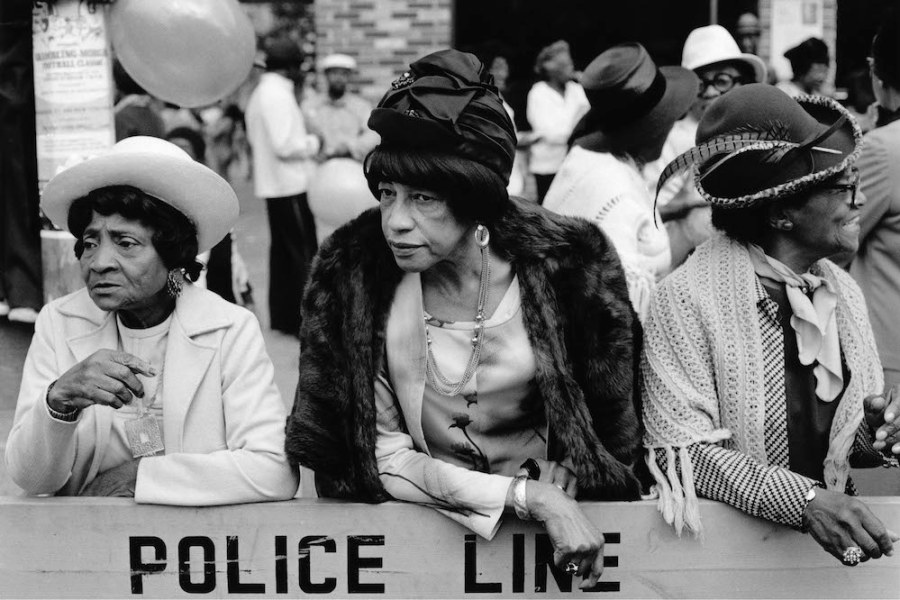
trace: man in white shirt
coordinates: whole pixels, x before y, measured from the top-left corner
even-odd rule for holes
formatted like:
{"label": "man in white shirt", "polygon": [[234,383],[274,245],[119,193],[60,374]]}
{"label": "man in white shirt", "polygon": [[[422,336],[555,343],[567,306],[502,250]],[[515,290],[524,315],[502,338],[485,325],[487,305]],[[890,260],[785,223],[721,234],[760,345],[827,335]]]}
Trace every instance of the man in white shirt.
{"label": "man in white shirt", "polygon": [[321,144],[318,136],[308,133],[295,93],[295,84],[302,81],[301,66],[303,55],[296,43],[288,39],[274,39],[265,46],[267,68],[249,99],[245,115],[248,140],[253,150],[253,169],[255,194],[266,201],[271,235],[269,293],[270,324],[272,329],[298,336],[300,327],[300,304],[310,263],[317,249],[314,221],[307,202],[308,172],[307,162],[319,152]]}

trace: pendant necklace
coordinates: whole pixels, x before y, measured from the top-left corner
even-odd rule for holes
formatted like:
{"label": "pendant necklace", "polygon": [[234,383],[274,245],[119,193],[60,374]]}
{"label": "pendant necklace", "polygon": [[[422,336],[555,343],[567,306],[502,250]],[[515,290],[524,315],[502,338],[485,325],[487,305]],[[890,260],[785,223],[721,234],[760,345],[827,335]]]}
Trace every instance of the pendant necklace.
{"label": "pendant necklace", "polygon": [[478,366],[483,345],[485,320],[484,310],[488,299],[490,284],[490,253],[488,245],[490,236],[487,228],[479,224],[476,229],[475,237],[481,253],[482,268],[479,286],[478,301],[475,319],[475,326],[471,340],[472,348],[471,354],[462,378],[459,382],[450,381],[439,369],[434,357],[428,322],[431,318],[426,312],[424,316],[427,352],[426,369],[426,378],[433,389],[442,395],[449,396],[456,396],[462,391],[471,379]]}

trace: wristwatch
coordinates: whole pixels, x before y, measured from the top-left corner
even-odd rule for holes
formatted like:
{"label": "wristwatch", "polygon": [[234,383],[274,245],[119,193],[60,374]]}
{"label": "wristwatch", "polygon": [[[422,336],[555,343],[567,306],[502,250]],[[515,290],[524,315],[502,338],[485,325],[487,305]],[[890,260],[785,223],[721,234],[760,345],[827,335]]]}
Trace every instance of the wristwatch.
{"label": "wristwatch", "polygon": [[806,492],[803,508],[801,515],[801,524],[800,531],[804,533],[808,532],[808,526],[805,522],[805,517],[806,509],[811,501],[816,497],[817,490],[820,486],[820,483],[816,483]]}
{"label": "wristwatch", "polygon": [[51,417],[57,420],[67,422],[73,422],[77,420],[81,410],[80,408],[74,407],[69,410],[63,412],[54,410],[50,404],[49,398],[49,394],[56,382],[55,380],[48,386],[47,393],[45,397],[45,403],[48,411]]}

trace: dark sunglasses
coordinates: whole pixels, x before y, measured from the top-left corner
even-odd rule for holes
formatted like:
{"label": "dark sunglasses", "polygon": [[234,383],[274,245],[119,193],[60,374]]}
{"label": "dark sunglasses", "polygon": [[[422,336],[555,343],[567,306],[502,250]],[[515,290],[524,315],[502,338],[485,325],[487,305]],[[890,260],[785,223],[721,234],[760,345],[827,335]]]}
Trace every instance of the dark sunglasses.
{"label": "dark sunglasses", "polygon": [[700,79],[699,88],[699,93],[700,95],[704,94],[708,87],[712,86],[716,90],[721,93],[725,93],[733,89],[736,84],[742,83],[742,77],[736,77],[724,72],[720,72],[715,74],[711,79]]}
{"label": "dark sunglasses", "polygon": [[838,190],[845,193],[850,192],[850,208],[857,208],[856,200],[859,183],[859,174],[854,172],[851,176],[849,181],[845,182],[838,182],[824,186],[825,189],[834,190]]}

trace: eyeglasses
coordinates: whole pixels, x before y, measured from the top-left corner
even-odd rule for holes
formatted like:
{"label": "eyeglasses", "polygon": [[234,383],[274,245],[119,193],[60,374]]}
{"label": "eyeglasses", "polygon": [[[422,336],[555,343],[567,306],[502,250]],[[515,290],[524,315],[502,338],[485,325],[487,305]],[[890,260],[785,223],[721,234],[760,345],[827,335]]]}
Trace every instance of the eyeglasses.
{"label": "eyeglasses", "polygon": [[837,190],[845,193],[850,192],[850,208],[857,208],[856,200],[859,183],[859,177],[858,173],[854,173],[851,177],[849,181],[845,183],[843,182],[836,183],[825,186],[825,189],[833,190]]}
{"label": "eyeglasses", "polygon": [[742,83],[742,78],[734,76],[724,72],[720,72],[715,74],[712,78],[706,79],[700,79],[699,88],[699,95],[703,95],[709,86],[711,86],[720,93],[725,93],[731,90],[736,85]]}

